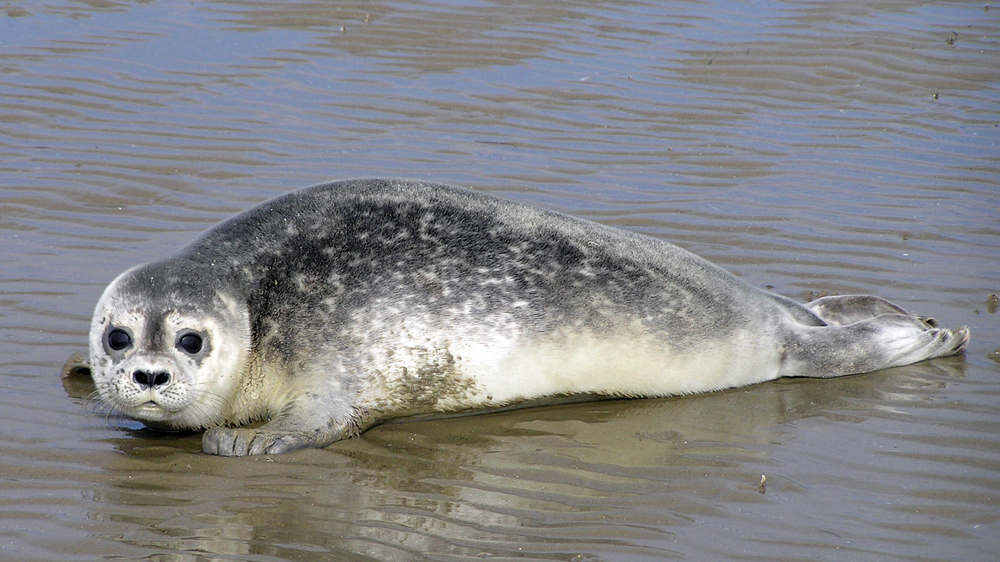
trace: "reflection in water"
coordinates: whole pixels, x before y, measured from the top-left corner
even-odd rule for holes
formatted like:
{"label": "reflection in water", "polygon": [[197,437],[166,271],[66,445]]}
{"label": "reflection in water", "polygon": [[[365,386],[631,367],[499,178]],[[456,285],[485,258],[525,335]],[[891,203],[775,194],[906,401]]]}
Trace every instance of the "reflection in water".
{"label": "reflection in water", "polygon": [[[0,533],[0,559],[304,560],[525,559],[992,560],[1000,543],[998,318],[983,299],[998,291],[1000,176],[996,158],[999,10],[969,3],[913,2],[511,2],[158,2],[45,0],[0,7]],[[330,448],[271,459],[219,459],[199,455],[200,435],[162,435],[118,423],[94,411],[86,385],[60,384],[55,375],[66,356],[84,346],[93,305],[111,277],[133,264],[164,256],[222,218],[281,192],[335,178],[373,175],[420,178],[475,187],[668,239],[781,294],[803,299],[810,293],[877,293],[953,325],[970,324],[973,336],[968,356],[839,380],[783,381],[711,395],[652,401],[612,401],[384,426]]]}
{"label": "reflection in water", "polygon": [[[735,517],[750,525],[767,525],[754,519],[811,490],[802,480],[822,481],[840,471],[812,466],[808,475],[786,470],[786,445],[802,437],[799,428],[822,433],[823,425],[810,418],[828,418],[838,423],[865,424],[871,417],[905,415],[906,405],[927,400],[965,371],[965,362],[955,359],[834,380],[787,380],[701,396],[660,400],[604,401],[422,422],[389,424],[325,449],[237,460],[198,455],[200,436],[138,440],[135,435],[118,440],[119,464],[106,466],[111,482],[92,498],[125,520],[151,521],[123,538],[136,546],[220,555],[268,555],[282,557],[406,560],[420,553],[434,552],[452,556],[524,556],[564,561],[580,553],[613,552],[656,558],[673,552],[669,545],[687,537],[710,538],[719,531],[698,523]],[[760,475],[767,475],[767,495],[759,493]],[[746,515],[732,514],[733,505],[745,506]]]}

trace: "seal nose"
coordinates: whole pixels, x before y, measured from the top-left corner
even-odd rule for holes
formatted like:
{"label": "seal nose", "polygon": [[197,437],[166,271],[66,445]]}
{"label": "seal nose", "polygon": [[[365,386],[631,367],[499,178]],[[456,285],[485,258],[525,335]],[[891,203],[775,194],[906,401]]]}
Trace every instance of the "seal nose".
{"label": "seal nose", "polygon": [[168,383],[170,379],[169,373],[165,372],[157,372],[153,373],[140,370],[136,370],[133,374],[133,379],[138,385],[144,389],[159,387]]}

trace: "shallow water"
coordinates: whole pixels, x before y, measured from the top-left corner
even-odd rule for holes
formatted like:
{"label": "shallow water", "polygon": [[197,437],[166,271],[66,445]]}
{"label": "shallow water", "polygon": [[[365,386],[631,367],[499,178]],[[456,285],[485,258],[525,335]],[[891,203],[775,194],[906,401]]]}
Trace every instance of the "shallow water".
{"label": "shallow water", "polygon": [[[1000,9],[966,2],[547,2],[226,2],[9,2],[0,11],[0,560],[85,560],[122,557],[155,560],[708,560],[993,560],[1000,545],[1000,320],[986,299],[1000,287]],[[64,359],[85,348],[90,311],[107,281],[134,263],[166,255],[211,224],[253,203],[322,180],[358,176],[405,176],[468,186],[671,240],[760,285],[800,300],[824,293],[875,293],[974,334],[967,355],[843,379],[781,381],[702,396],[657,400],[598,402],[434,421],[385,425],[332,447],[271,457],[224,459],[201,455],[198,435],[160,435],[92,415],[83,390],[58,379]]]}

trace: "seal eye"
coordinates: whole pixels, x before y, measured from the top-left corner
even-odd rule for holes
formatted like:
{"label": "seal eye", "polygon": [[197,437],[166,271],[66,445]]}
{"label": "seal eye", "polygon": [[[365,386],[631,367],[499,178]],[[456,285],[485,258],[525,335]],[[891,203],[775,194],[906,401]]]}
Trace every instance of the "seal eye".
{"label": "seal eye", "polygon": [[198,353],[202,348],[202,339],[198,334],[189,333],[180,337],[178,341],[178,346],[188,353],[193,355]]}
{"label": "seal eye", "polygon": [[107,336],[107,343],[109,348],[116,351],[121,351],[131,346],[131,337],[128,332],[120,329],[112,329]]}

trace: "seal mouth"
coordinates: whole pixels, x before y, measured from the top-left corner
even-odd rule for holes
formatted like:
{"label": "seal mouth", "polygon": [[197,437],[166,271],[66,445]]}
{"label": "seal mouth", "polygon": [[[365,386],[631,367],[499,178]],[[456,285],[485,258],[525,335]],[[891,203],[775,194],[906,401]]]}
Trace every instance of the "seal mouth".
{"label": "seal mouth", "polygon": [[171,414],[171,412],[159,404],[153,401],[148,401],[132,408],[130,415],[137,419],[144,420],[159,421],[168,418]]}
{"label": "seal mouth", "polygon": [[131,408],[128,412],[122,412],[126,417],[142,423],[149,429],[161,432],[183,432],[199,427],[197,423],[192,424],[183,417],[183,412],[173,411],[154,401],[148,401]]}

